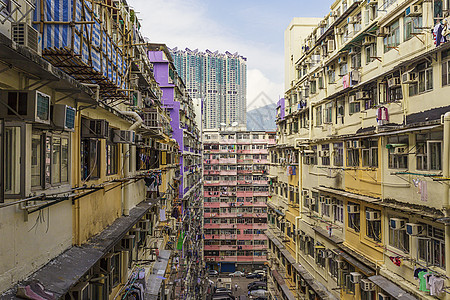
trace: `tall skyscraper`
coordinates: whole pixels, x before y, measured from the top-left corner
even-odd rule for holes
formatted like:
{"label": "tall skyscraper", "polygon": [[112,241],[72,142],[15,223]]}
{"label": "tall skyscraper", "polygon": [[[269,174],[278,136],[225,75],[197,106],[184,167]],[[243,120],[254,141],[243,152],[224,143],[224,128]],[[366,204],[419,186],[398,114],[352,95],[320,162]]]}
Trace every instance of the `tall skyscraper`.
{"label": "tall skyscraper", "polygon": [[221,124],[246,126],[246,95],[247,75],[246,58],[236,53],[232,54],[228,52],[222,53],[209,51],[201,52],[197,50],[179,50],[175,47],[171,52],[178,73],[186,84],[186,89],[192,98],[200,98],[204,99],[204,129],[211,129],[219,128]]}

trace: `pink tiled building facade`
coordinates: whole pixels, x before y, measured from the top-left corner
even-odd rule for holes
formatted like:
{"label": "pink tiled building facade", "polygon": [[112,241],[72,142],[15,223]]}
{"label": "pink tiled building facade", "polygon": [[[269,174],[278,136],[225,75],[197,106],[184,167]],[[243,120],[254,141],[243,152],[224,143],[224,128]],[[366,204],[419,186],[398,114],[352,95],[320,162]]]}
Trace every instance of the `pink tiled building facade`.
{"label": "pink tiled building facade", "polygon": [[204,257],[208,268],[218,270],[222,272],[246,271],[262,267],[266,261],[267,239],[263,232],[267,229],[267,209],[266,204],[269,193],[268,162],[268,147],[275,144],[275,132],[225,130],[206,130],[203,135],[204,153]]}

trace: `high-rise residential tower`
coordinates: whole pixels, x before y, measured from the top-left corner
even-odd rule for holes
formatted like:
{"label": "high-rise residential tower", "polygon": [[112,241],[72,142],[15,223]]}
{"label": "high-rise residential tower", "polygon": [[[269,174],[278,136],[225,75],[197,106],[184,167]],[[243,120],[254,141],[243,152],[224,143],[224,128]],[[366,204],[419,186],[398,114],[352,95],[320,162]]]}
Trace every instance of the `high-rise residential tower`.
{"label": "high-rise residential tower", "polygon": [[222,53],[209,51],[201,52],[197,50],[179,50],[175,47],[171,52],[178,73],[186,84],[186,88],[191,97],[204,99],[204,129],[211,129],[218,128],[221,126],[228,126],[236,122],[240,125],[246,126],[246,94],[247,76],[246,59],[237,53],[232,54],[228,52]]}

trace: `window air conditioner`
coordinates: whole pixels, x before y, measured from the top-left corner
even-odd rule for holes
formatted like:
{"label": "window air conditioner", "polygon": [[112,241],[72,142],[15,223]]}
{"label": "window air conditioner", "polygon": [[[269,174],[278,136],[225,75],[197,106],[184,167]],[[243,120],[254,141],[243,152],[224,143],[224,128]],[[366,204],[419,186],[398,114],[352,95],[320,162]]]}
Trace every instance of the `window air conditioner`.
{"label": "window air conditioner", "polygon": [[20,45],[28,48],[38,54],[41,55],[40,37],[40,33],[30,25],[24,22],[15,22],[11,24],[11,39],[16,43]]}
{"label": "window air conditioner", "polygon": [[401,80],[402,84],[408,84],[417,83],[417,73],[415,72],[410,71],[402,74]]}
{"label": "window air conditioner", "polygon": [[81,134],[82,138],[95,138],[104,139],[108,138],[109,134],[109,124],[107,121],[100,119],[82,119],[82,125]]}
{"label": "window air conditioner", "polygon": [[381,216],[380,212],[374,211],[366,211],[366,220],[369,221],[379,221],[381,217]]}
{"label": "window air conditioner", "polygon": [[404,154],[408,151],[406,151],[406,147],[395,147],[394,150],[394,154],[399,155]]}
{"label": "window air conditioner", "polygon": [[9,106],[6,110],[3,104],[0,110],[0,118],[4,118],[6,120],[23,120],[35,123],[50,124],[50,111],[51,97],[37,90],[3,90],[1,93],[1,101]]}
{"label": "window air conditioner", "polygon": [[74,287],[70,290],[69,295],[71,299],[75,300],[79,300],[88,299],[89,297],[88,289],[89,283],[90,282],[80,282]]}
{"label": "window air conditioner", "polygon": [[359,213],[360,209],[359,211],[359,206],[357,205],[348,205],[347,208],[349,214],[352,214]]}
{"label": "window air conditioner", "polygon": [[391,218],[390,221],[390,228],[394,230],[400,230],[405,229],[405,225],[406,221],[405,219],[397,218]]}
{"label": "window air conditioner", "polygon": [[408,7],[407,7],[405,11],[405,17],[418,17],[422,16],[422,5],[412,5]]}
{"label": "window air conditioner", "polygon": [[360,282],[360,286],[362,290],[367,292],[370,291],[374,291],[375,287],[374,283],[367,279],[361,279]]}
{"label": "window air conditioner", "polygon": [[52,116],[52,120],[56,127],[68,131],[74,131],[75,127],[75,119],[76,109],[64,104],[54,104],[53,107]]}
{"label": "window air conditioner", "polygon": [[352,149],[353,147],[353,141],[348,140],[347,142],[346,140],[346,148],[348,149]]}
{"label": "window air conditioner", "polygon": [[347,62],[347,58],[346,56],[342,56],[338,58],[338,63],[341,64],[345,64]]}
{"label": "window air conditioner", "polygon": [[363,43],[363,45],[368,45],[376,43],[376,37],[372,36],[365,36]]}
{"label": "window air conditioner", "polygon": [[394,78],[389,78],[388,81],[388,86],[389,88],[396,87],[401,85],[401,81],[399,77],[392,77]]}
{"label": "window air conditioner", "polygon": [[356,101],[356,95],[350,95],[349,98],[349,103],[352,103]]}
{"label": "window air conditioner", "polygon": [[113,140],[114,143],[129,144],[134,144],[135,142],[135,132],[131,130],[113,130],[114,135]]}
{"label": "window air conditioner", "polygon": [[421,235],[423,233],[424,229],[422,225],[420,224],[410,223],[406,223],[406,232],[408,235],[417,236]]}
{"label": "window air conditioner", "polygon": [[361,279],[362,275],[360,273],[356,272],[351,272],[350,275],[350,281],[355,284],[359,283]]}
{"label": "window air conditioner", "polygon": [[390,300],[390,297],[389,296],[382,293],[378,293],[378,300]]}

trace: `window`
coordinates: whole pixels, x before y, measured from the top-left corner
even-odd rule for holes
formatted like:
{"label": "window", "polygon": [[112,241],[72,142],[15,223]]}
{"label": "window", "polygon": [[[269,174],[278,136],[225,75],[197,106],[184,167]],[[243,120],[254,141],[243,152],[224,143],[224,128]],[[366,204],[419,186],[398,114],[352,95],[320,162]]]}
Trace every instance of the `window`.
{"label": "window", "polygon": [[312,192],[312,197],[310,201],[311,201],[311,208],[314,212],[318,213],[319,211],[319,194],[316,192]]}
{"label": "window", "polygon": [[450,85],[450,51],[448,50],[444,51],[442,51],[441,56],[442,65],[441,63],[442,80],[442,86]]}
{"label": "window", "polygon": [[328,144],[324,144],[320,146],[322,151],[321,154],[322,165],[330,165],[330,145]]}
{"label": "window", "polygon": [[363,167],[370,167],[374,168],[378,167],[378,142],[375,138],[374,140],[363,140],[362,142],[365,146],[362,150],[362,163]]}
{"label": "window", "polygon": [[332,69],[331,70],[331,66],[329,71],[328,69],[328,82],[331,83],[335,83],[336,80],[335,76],[335,72],[334,68]]}
{"label": "window", "polygon": [[4,184],[5,194],[16,195],[21,192],[21,182],[20,178],[21,172],[21,166],[20,162],[21,158],[21,127],[5,127],[4,134],[4,164],[5,169],[4,174]]}
{"label": "window", "polygon": [[441,268],[445,268],[445,251],[444,234],[444,230],[430,225],[423,225],[424,229],[425,237],[419,237],[418,258],[424,261],[429,265],[436,266]]}
{"label": "window", "polygon": [[313,259],[315,256],[315,243],[314,238],[310,237],[307,237],[306,240],[306,254],[312,257]]}
{"label": "window", "polygon": [[97,139],[81,139],[81,176],[82,180],[86,181],[91,179],[95,179],[100,177],[100,147],[101,141]]}
{"label": "window", "polygon": [[370,208],[366,208],[366,236],[377,242],[381,242],[381,211],[379,210],[375,210]]}
{"label": "window", "polygon": [[420,33],[422,30],[422,16],[416,17],[409,17],[409,16],[404,18],[404,41],[406,41],[410,39],[416,34]]}
{"label": "window", "polygon": [[335,222],[344,223],[344,207],[343,202],[342,200],[338,200],[334,198],[333,199],[333,218]]}
{"label": "window", "polygon": [[310,153],[307,153],[304,157],[304,163],[307,165],[317,165],[317,154],[318,156],[317,150],[317,146],[312,146],[311,149],[314,152]]}
{"label": "window", "polygon": [[408,147],[409,143],[407,134],[402,136],[396,136],[388,138],[388,142],[386,146],[388,149],[389,156],[389,160],[388,167],[396,169],[408,169]]}
{"label": "window", "polygon": [[317,90],[317,84],[316,80],[314,80],[310,82],[310,90],[311,94],[316,94]]}
{"label": "window", "polygon": [[442,139],[443,137],[442,132],[433,132],[426,134],[416,134],[416,166],[417,170],[442,170]]}
{"label": "window", "polygon": [[339,65],[339,71],[340,71],[339,75],[342,76],[346,75],[348,72],[348,67],[347,63],[343,63]]}
{"label": "window", "polygon": [[426,62],[421,64],[417,66],[418,74],[418,92],[420,93],[429,91],[433,89],[433,71],[432,67],[430,63]]}
{"label": "window", "polygon": [[321,267],[324,268],[326,267],[326,259],[328,256],[327,252],[324,246],[318,243],[317,244],[317,248],[316,260],[316,264]]}
{"label": "window", "polygon": [[322,216],[330,217],[330,211],[331,199],[328,197],[324,197],[324,198],[320,200],[322,200],[321,205],[321,212]]}
{"label": "window", "polygon": [[365,47],[365,59],[366,65],[376,60],[377,54],[377,50],[376,43],[373,43]]}
{"label": "window", "polygon": [[360,205],[355,203],[349,202],[348,203],[348,227],[356,231],[356,232],[360,232],[360,213],[359,211]]}
{"label": "window", "polygon": [[359,47],[356,53],[357,54],[352,55],[351,58],[352,65],[352,69],[357,69],[361,67],[361,50]]}
{"label": "window", "polygon": [[339,272],[339,266],[338,259],[338,255],[334,253],[332,253],[329,257],[328,259],[329,273],[334,280],[337,280]]}
{"label": "window", "polygon": [[32,149],[31,154],[32,154],[31,159],[31,186],[34,187],[43,185],[42,175],[43,175],[42,157],[43,147],[42,135],[33,132],[31,145]]}
{"label": "window", "polygon": [[322,125],[322,106],[320,105],[315,108],[316,114],[316,126],[318,126]]}
{"label": "window", "polygon": [[118,171],[118,145],[114,143],[108,141],[106,144],[106,175],[112,175],[117,173]]}
{"label": "window", "polygon": [[340,143],[334,143],[333,146],[333,150],[334,155],[333,162],[334,166],[343,166],[343,144],[342,142]]}
{"label": "window", "polygon": [[358,167],[359,165],[359,149],[352,148],[348,148],[347,151],[347,166],[352,167]]}
{"label": "window", "polygon": [[[389,245],[402,251],[406,253],[409,253],[410,246],[409,243],[409,236],[406,232],[405,228],[400,229],[400,230],[396,229],[396,230],[392,229],[389,225]],[[392,217],[396,218],[395,216]]]}
{"label": "window", "polygon": [[385,53],[396,47],[400,44],[400,33],[399,20],[388,26],[389,33],[384,39],[384,51]]}
{"label": "window", "polygon": [[357,113],[361,111],[361,102],[359,101],[354,101],[349,103],[349,114],[352,114]]}
{"label": "window", "polygon": [[332,123],[332,113],[333,103],[331,102],[329,102],[325,104],[324,115],[324,123]]}

